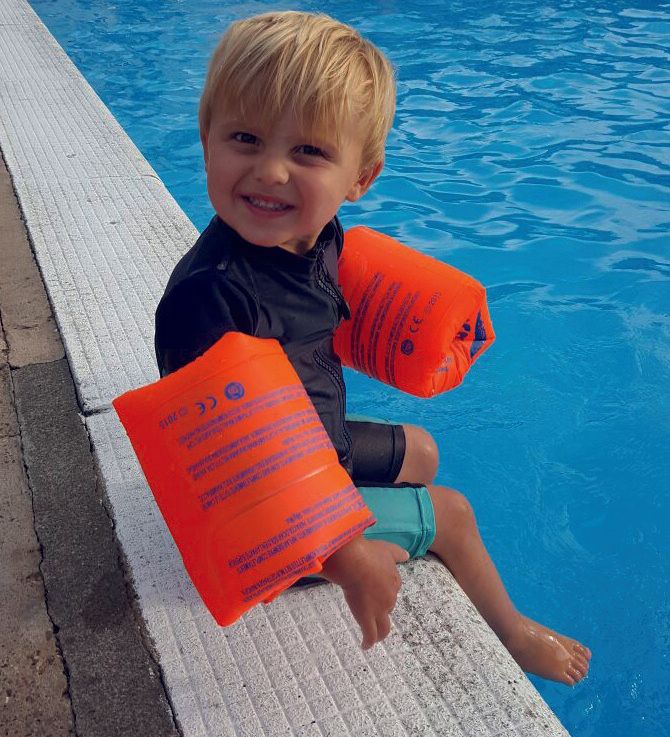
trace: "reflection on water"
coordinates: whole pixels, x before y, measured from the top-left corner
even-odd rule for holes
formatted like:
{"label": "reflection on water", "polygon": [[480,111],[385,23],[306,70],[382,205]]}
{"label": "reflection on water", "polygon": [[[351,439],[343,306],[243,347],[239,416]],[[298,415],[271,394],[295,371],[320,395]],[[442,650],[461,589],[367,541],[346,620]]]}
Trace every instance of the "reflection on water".
{"label": "reflection on water", "polygon": [[[575,691],[538,682],[538,687],[574,735],[650,737],[661,734],[670,722],[667,588],[670,547],[665,529],[670,513],[670,291],[670,6],[667,2],[560,0],[520,0],[367,2],[325,0],[289,4],[330,13],[354,25],[385,49],[398,69],[399,106],[383,177],[363,200],[342,210],[345,225],[363,223],[383,230],[476,276],[487,285],[498,340],[457,390],[430,401],[420,401],[348,372],[351,410],[370,414],[370,407],[384,406],[389,416],[425,424],[438,439],[443,463],[440,481],[460,488],[472,498],[485,538],[520,608],[588,642],[595,654],[591,678]],[[198,2],[85,3],[81,0],[34,0],[34,6],[200,228],[210,219],[195,117],[209,51],[229,20],[287,4]]]}

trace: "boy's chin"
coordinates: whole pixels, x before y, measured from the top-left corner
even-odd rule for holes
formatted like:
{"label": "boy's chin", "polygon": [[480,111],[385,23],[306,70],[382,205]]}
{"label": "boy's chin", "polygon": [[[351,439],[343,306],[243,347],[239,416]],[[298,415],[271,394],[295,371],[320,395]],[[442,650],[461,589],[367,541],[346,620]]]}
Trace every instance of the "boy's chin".
{"label": "boy's chin", "polygon": [[259,247],[273,247],[278,245],[276,233],[270,232],[266,234],[255,229],[251,228],[245,227],[244,223],[235,222],[234,218],[227,218],[219,213],[219,217],[228,225],[243,239],[250,244]]}
{"label": "boy's chin", "polygon": [[302,236],[296,236],[290,233],[290,229],[274,228],[261,228],[249,227],[248,224],[235,218],[226,218],[225,214],[217,212],[221,220],[234,230],[243,239],[250,244],[262,248],[280,247],[293,253],[302,254],[310,250],[316,241],[319,234]]}

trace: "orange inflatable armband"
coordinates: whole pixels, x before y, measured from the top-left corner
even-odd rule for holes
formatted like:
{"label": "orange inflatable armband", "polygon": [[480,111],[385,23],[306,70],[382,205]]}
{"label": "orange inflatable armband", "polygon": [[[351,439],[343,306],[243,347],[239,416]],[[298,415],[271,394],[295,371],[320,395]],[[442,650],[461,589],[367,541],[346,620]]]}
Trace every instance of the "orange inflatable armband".
{"label": "orange inflatable armband", "polygon": [[227,333],[199,359],[154,383],[116,398],[113,404],[127,432],[161,512],[178,547],[185,566],[202,599],[218,623],[228,625],[258,602],[268,602],[303,575],[320,572],[324,559],[375,521],[340,462],[311,401],[278,341],[264,340],[237,333]]}
{"label": "orange inflatable armband", "polygon": [[416,396],[429,397],[457,386],[476,359],[491,345],[495,337],[487,307],[484,287],[473,278],[450,266],[406,246],[390,237],[360,225],[347,231],[339,264],[340,286],[352,312],[352,319],[342,321],[335,333],[334,347],[344,364]]}

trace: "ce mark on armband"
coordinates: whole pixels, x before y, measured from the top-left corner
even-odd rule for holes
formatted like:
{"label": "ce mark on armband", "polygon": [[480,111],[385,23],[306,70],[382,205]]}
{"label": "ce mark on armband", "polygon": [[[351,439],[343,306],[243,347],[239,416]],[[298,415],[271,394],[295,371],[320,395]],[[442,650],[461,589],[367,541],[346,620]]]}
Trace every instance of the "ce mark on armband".
{"label": "ce mark on armband", "polygon": [[[224,391],[225,397],[229,400],[235,401],[240,399],[244,396],[245,392],[244,386],[238,382],[231,382],[226,385]],[[212,395],[208,395],[204,400],[205,401],[196,402],[195,405],[198,409],[200,417],[206,412],[214,410],[218,403],[216,397]]]}
{"label": "ce mark on armband", "polygon": [[202,415],[208,410],[214,410],[218,403],[216,398],[212,395],[208,395],[203,402],[196,402],[195,405],[198,409],[200,415]]}
{"label": "ce mark on armband", "polygon": [[413,334],[417,333],[419,330],[419,325],[423,322],[423,318],[418,318],[414,315],[412,319],[412,324],[410,324],[409,328],[409,332]]}

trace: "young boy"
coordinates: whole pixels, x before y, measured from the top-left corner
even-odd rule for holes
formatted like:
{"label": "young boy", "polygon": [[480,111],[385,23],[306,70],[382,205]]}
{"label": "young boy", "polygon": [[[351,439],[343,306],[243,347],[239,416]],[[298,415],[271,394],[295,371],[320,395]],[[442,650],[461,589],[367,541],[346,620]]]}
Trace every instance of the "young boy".
{"label": "young boy", "polygon": [[344,237],[336,213],[342,202],[359,200],[382,170],[385,141],[396,109],[393,70],[384,56],[354,30],[323,15],[285,12],[265,14],[232,24],[212,57],[200,107],[200,124],[209,196],[216,214],[193,248],[177,264],[156,313],[156,352],[161,376],[175,371],[205,351],[227,331],[239,331],[262,338],[275,338],[281,343],[305,387],[340,457],[378,522],[364,534],[336,551],[325,563],[322,576],[342,586],[346,600],[363,633],[364,649],[386,637],[400,584],[396,563],[432,551],[442,560],[523,669],[573,686],[587,674],[591,654],[586,647],[522,616],[514,607],[480,538],[471,507],[459,492],[432,484],[438,465],[436,445],[428,433],[414,426],[346,420],[343,374],[332,344],[333,330],[350,315],[337,283],[337,261]]}

